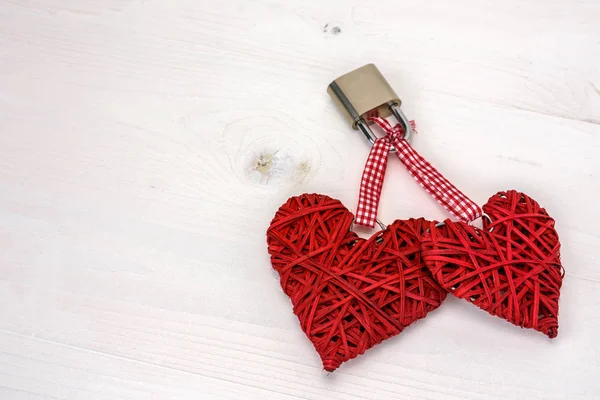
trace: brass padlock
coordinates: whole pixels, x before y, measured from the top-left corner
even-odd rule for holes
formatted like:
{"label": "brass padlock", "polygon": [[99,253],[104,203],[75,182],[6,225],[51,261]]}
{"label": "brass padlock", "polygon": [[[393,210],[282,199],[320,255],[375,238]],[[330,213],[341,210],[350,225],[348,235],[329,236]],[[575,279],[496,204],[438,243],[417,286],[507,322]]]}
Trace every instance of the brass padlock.
{"label": "brass padlock", "polygon": [[[373,145],[377,138],[370,129],[369,117],[377,116],[385,118],[391,115],[395,116],[404,128],[405,134],[405,139],[409,139],[412,133],[412,127],[400,108],[401,100],[374,64],[368,64],[335,79],[328,87],[328,92],[334,101],[346,116],[353,128],[362,132]],[[397,150],[392,147],[392,152]]]}

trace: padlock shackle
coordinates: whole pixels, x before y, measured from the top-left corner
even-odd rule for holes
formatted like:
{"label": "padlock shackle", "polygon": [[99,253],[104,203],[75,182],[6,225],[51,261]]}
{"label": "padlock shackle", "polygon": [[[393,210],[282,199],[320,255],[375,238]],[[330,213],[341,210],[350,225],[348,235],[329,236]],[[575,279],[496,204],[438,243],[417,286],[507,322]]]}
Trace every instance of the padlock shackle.
{"label": "padlock shackle", "polygon": [[[402,126],[405,132],[404,137],[405,140],[410,141],[413,133],[413,130],[410,122],[401,109],[396,103],[393,103],[388,106],[391,112]],[[370,128],[368,122],[361,117],[359,117],[356,122],[356,126],[363,134],[373,146],[378,138],[377,137]],[[391,146],[390,153],[394,153],[398,150],[393,146]]]}

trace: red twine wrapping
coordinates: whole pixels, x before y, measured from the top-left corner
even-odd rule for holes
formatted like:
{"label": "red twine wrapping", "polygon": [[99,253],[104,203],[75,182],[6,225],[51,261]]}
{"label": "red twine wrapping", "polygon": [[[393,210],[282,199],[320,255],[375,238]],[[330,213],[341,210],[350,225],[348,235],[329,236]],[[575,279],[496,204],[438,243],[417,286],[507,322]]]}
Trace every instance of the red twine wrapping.
{"label": "red twine wrapping", "polygon": [[552,338],[556,337],[558,332],[558,301],[564,273],[560,260],[560,245],[558,235],[554,227],[554,221],[538,203],[527,195],[514,191],[499,193],[491,197],[483,208],[491,220],[483,219],[483,230],[461,222],[446,221],[444,225],[438,227],[432,222],[430,235],[424,236],[422,244],[422,258],[438,283],[454,295],[469,301],[493,315],[503,318],[516,325],[537,330]]}
{"label": "red twine wrapping", "polygon": [[342,363],[357,356],[382,341],[401,332],[404,328],[438,307],[447,294],[434,280],[422,263],[420,249],[421,236],[430,224],[424,219],[399,220],[366,241],[351,231],[353,215],[337,200],[319,194],[308,194],[290,198],[277,212],[267,232],[268,249],[273,267],[279,274],[282,288],[290,298],[301,327],[321,357],[325,371],[333,371]]}

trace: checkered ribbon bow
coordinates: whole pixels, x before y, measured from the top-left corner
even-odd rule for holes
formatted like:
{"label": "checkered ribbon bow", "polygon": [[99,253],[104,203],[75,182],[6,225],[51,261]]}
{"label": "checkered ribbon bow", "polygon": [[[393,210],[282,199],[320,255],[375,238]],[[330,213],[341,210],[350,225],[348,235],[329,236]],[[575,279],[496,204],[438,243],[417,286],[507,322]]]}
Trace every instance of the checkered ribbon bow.
{"label": "checkered ribbon bow", "polygon": [[[385,119],[378,117],[368,118],[385,131],[386,136],[376,140],[368,157],[362,177],[355,223],[373,228],[376,222],[378,206],[385,174],[389,152],[392,145],[397,149],[395,153],[416,181],[440,204],[455,217],[464,222],[470,222],[482,216],[482,209],[459,190],[442,175],[426,160],[413,149],[404,137],[404,131],[400,124],[393,126]],[[414,121],[410,121],[411,125],[414,129]]]}

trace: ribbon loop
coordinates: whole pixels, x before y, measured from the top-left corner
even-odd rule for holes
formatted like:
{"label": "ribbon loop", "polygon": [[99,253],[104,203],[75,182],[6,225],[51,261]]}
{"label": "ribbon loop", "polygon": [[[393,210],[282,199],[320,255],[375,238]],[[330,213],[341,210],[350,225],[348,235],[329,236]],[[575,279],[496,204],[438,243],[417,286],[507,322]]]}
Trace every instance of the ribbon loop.
{"label": "ribbon loop", "polygon": [[377,211],[387,165],[388,157],[391,146],[390,138],[384,137],[376,140],[371,150],[364,169],[361,181],[359,196],[355,222],[360,225],[366,226],[372,228],[376,225]]}
{"label": "ribbon loop", "polygon": [[[483,212],[481,208],[451,183],[413,148],[404,137],[404,132],[400,124],[393,126],[385,119],[378,117],[368,118],[374,122],[385,132],[386,136],[377,140],[373,146],[366,163],[362,178],[356,215],[356,223],[371,228],[375,226],[379,201],[383,184],[389,151],[392,144],[397,150],[396,155],[419,185],[425,189],[429,194],[453,216],[464,222],[470,222],[482,216]],[[411,125],[415,129],[414,121],[410,121]]]}

